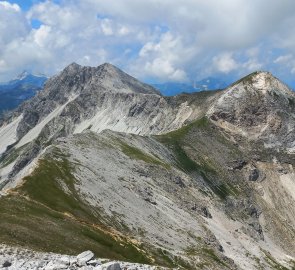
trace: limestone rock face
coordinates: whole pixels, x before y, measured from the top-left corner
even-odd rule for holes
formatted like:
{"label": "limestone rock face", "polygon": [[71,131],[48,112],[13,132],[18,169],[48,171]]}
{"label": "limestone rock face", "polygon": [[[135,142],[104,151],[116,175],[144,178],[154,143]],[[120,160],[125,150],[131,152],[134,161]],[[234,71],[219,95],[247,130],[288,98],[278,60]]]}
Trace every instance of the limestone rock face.
{"label": "limestone rock face", "polygon": [[235,83],[225,90],[223,93],[208,111],[207,116],[219,126],[232,134],[240,135],[254,141],[260,140],[266,147],[275,148],[283,148],[290,152],[294,151],[295,127],[295,94],[284,84],[267,72],[255,72]]}
{"label": "limestone rock face", "polygon": [[104,104],[104,99],[110,94],[110,99],[121,95],[125,96],[137,94],[147,94],[160,96],[159,92],[150,86],[140,82],[112,65],[106,63],[96,68],[90,67],[83,67],[73,63],[67,67],[58,75],[48,80],[43,91],[39,93],[36,97],[24,104],[19,110],[23,115],[23,119],[18,127],[17,131],[20,138],[39,123],[47,116],[61,106],[68,104],[78,98],[77,103],[69,105],[68,111],[64,113],[64,116],[68,116],[73,123],[79,122],[80,117],[87,116],[96,109],[93,107],[98,107]]}

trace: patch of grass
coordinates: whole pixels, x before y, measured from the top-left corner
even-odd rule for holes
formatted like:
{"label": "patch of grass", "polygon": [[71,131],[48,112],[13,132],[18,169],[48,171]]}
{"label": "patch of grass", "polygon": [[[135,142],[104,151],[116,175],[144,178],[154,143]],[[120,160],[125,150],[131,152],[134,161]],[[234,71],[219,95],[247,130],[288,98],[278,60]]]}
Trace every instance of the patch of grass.
{"label": "patch of grass", "polygon": [[11,195],[0,199],[0,241],[7,244],[28,247],[38,250],[50,252],[67,253],[74,255],[89,249],[93,251],[97,256],[116,259],[129,260],[140,262],[150,262],[144,252],[139,252],[136,247],[125,241],[116,239],[109,234],[98,228],[92,224],[68,217],[62,213],[53,210],[37,202],[18,196]]}
{"label": "patch of grass", "polygon": [[266,255],[265,256],[267,262],[273,269],[278,270],[291,270],[288,268],[283,266],[274,259],[269,252],[264,251],[262,252]]}
{"label": "patch of grass", "polygon": [[244,82],[244,84],[249,84],[251,85],[253,81],[253,76],[257,75],[260,72],[254,71],[256,72],[251,73],[246,76],[235,82],[231,85],[230,86],[230,87],[238,84],[242,82]]}
{"label": "patch of grass", "polygon": [[[57,161],[53,159],[40,160],[38,168],[37,167],[34,173],[24,179],[24,183],[21,189],[22,194],[30,197],[32,200],[37,201],[56,211],[65,212],[85,218],[89,218],[93,216],[89,214],[87,208],[81,201],[74,185],[77,180],[72,176],[70,164],[64,156],[61,160]],[[64,185],[63,188],[58,181],[62,181]]]}
{"label": "patch of grass", "polygon": [[82,201],[75,187],[76,180],[71,172],[73,171],[72,164],[60,153],[54,153],[52,159],[42,159],[33,174],[25,178],[23,186],[13,191],[11,195],[0,198],[0,242],[6,243],[12,245],[18,245],[43,251],[76,254],[84,250],[92,249],[97,256],[101,257],[145,263],[151,263],[151,259],[141,246],[134,245],[129,239],[110,230],[108,224],[114,222],[105,218],[98,208],[94,208]]}
{"label": "patch of grass", "polygon": [[167,266],[171,267],[175,266],[175,264],[173,260],[169,255],[169,254],[166,250],[159,248],[158,247],[157,252],[158,256],[160,256],[160,258],[164,261]]}
{"label": "patch of grass", "polygon": [[204,117],[204,118],[201,119],[194,122],[175,131],[170,132],[164,135],[156,136],[156,140],[157,139],[161,142],[166,145],[173,150],[176,156],[177,166],[181,169],[189,173],[192,172],[197,171],[197,165],[194,161],[189,158],[185,151],[183,147],[184,145],[183,140],[188,133],[194,126],[200,128],[207,127],[208,123],[208,119]]}
{"label": "patch of grass", "polygon": [[161,141],[166,142],[166,140],[169,140],[169,142],[174,142],[172,143],[180,142],[188,133],[193,127],[200,128],[200,129],[207,128],[209,125],[209,121],[207,117],[202,117],[202,118],[195,121],[181,128],[163,135],[155,136]]}
{"label": "patch of grass", "polygon": [[189,174],[197,173],[197,174],[201,175],[204,180],[208,185],[213,192],[222,199],[224,199],[230,195],[236,195],[236,189],[231,185],[223,183],[216,182],[217,175],[216,171],[208,161],[202,160],[202,163],[199,164],[190,158],[185,150],[186,143],[185,138],[192,128],[203,129],[207,129],[209,126],[209,121],[205,116],[189,125],[175,131],[168,133],[164,135],[156,136],[158,140],[172,149],[175,155],[176,159],[176,164],[180,169]]}
{"label": "patch of grass", "polygon": [[189,256],[195,256],[199,254],[198,249],[197,251],[196,247],[191,246],[191,247],[186,248],[185,253]]}
{"label": "patch of grass", "polygon": [[229,266],[218,257],[215,253],[213,249],[205,248],[203,248],[202,251],[203,254],[211,259],[217,263],[227,268],[229,268]]}
{"label": "patch of grass", "polygon": [[23,152],[24,148],[25,150],[26,145],[24,145],[16,149],[15,148],[11,148],[6,154],[1,157],[0,162],[0,168],[3,168],[14,162]]}
{"label": "patch of grass", "polygon": [[168,169],[170,168],[170,165],[161,161],[158,157],[157,159],[156,157],[149,154],[145,153],[141,150],[128,144],[121,141],[119,143],[122,150],[124,154],[128,156],[133,159],[141,160],[147,163],[158,165],[162,166]]}
{"label": "patch of grass", "polygon": [[157,251],[157,255],[162,261],[162,265],[163,263],[166,265],[170,268],[176,269],[184,269],[191,270],[195,269],[195,268],[191,266],[188,262],[184,260],[180,257],[171,255],[169,252],[164,249],[158,248]]}

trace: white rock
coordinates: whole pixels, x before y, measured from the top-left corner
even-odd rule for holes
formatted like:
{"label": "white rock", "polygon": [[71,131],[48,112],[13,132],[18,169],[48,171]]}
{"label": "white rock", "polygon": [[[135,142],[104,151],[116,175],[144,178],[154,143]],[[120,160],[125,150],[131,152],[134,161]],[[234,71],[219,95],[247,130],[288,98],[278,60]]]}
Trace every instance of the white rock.
{"label": "white rock", "polygon": [[51,262],[53,261],[49,262],[45,268],[43,269],[46,270],[52,270],[67,269],[68,267],[68,266],[64,264],[56,263],[58,262]]}
{"label": "white rock", "polygon": [[95,260],[91,260],[87,262],[88,265],[97,266],[97,265],[101,265],[101,262],[99,260],[93,259]]}
{"label": "white rock", "polygon": [[70,263],[70,257],[65,255],[66,256],[63,256],[57,259],[57,263],[59,263],[65,265],[69,265]]}
{"label": "white rock", "polygon": [[94,256],[93,252],[89,251],[86,251],[82,253],[77,256],[77,264],[80,266],[82,266],[86,264],[86,263],[94,258]]}
{"label": "white rock", "polygon": [[70,265],[76,264],[77,262],[77,258],[75,257],[70,257]]}

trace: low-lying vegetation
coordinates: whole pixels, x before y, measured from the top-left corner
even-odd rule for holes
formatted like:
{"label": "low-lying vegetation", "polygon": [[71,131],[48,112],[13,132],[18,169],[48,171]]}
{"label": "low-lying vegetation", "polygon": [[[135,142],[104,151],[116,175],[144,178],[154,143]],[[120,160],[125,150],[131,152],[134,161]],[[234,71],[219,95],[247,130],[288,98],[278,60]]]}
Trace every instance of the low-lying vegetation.
{"label": "low-lying vegetation", "polygon": [[230,195],[235,196],[238,192],[236,188],[232,184],[218,181],[218,175],[217,170],[210,162],[210,160],[199,160],[199,163],[193,160],[187,153],[186,148],[192,147],[187,139],[190,132],[194,129],[198,129],[207,130],[210,125],[209,120],[205,117],[204,117],[182,128],[172,132],[159,136],[155,136],[159,141],[164,144],[173,151],[176,159],[176,164],[179,168],[187,173],[192,175],[196,173],[202,177],[212,191],[218,196],[223,199]]}

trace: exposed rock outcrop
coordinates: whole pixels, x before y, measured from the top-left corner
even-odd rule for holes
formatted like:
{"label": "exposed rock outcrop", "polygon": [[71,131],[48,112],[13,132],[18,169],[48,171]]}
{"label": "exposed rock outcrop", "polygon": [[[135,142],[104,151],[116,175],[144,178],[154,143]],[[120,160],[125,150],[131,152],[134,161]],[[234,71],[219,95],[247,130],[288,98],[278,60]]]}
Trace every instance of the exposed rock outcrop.
{"label": "exposed rock outcrop", "polygon": [[[163,97],[153,88],[138,81],[108,63],[95,68],[71,64],[62,72],[48,81],[43,91],[19,108],[10,119],[6,119],[0,129],[0,146],[1,154],[0,185],[2,189],[0,201],[0,240],[44,250],[65,250],[76,251],[80,245],[101,254],[108,250],[110,258],[123,258],[144,262],[156,262],[162,265],[172,267],[220,269],[266,269],[290,267],[294,249],[295,214],[294,201],[294,94],[283,84],[269,73],[260,72],[249,75],[223,91],[208,92],[172,97]],[[44,263],[40,267],[51,269],[75,264],[76,268],[104,269],[89,251],[76,257],[66,256]],[[113,263],[103,266],[107,269],[123,268],[122,263]],[[64,241],[56,241],[55,234]],[[13,262],[6,258],[3,264]],[[44,237],[46,242],[36,241]]]}
{"label": "exposed rock outcrop", "polygon": [[267,148],[282,149],[291,152],[294,150],[295,132],[295,118],[294,114],[295,108],[295,94],[284,84],[268,72],[255,72],[243,78],[226,89],[214,104],[207,112],[208,117],[224,130],[233,134],[240,135],[252,141],[261,141]]}

